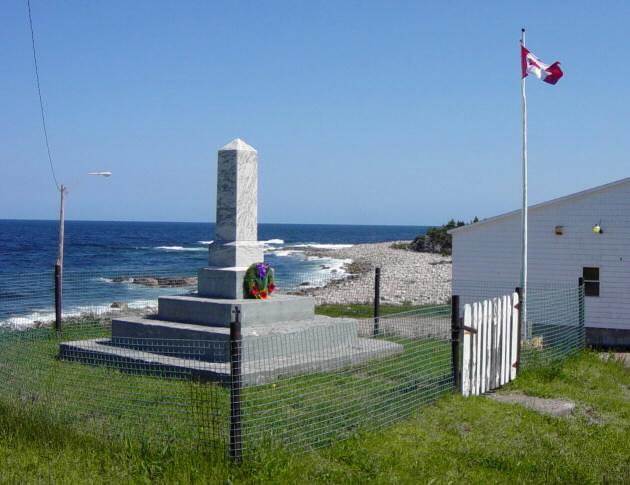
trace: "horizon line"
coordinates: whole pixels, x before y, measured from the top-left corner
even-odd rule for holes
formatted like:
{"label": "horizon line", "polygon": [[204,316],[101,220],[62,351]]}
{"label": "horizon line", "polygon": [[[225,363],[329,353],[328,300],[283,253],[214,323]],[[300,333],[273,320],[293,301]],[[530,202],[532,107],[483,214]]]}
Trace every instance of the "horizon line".
{"label": "horizon line", "polygon": [[[437,227],[440,225],[432,224],[362,224],[340,223],[307,223],[285,222],[259,222],[258,225],[297,225],[328,226],[342,226],[387,227]],[[66,219],[65,222],[73,222],[118,223],[154,223],[177,224],[217,224],[213,221],[175,221],[153,220],[102,220],[80,219]],[[0,222],[58,222],[58,219],[34,219],[0,218]]]}

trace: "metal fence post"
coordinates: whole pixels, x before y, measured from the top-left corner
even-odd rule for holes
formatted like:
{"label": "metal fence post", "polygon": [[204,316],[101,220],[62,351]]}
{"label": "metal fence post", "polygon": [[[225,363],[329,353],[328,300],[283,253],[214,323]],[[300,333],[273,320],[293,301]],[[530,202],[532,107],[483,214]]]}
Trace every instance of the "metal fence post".
{"label": "metal fence post", "polygon": [[241,399],[242,379],[241,373],[242,353],[242,344],[241,323],[240,308],[236,305],[233,310],[234,318],[230,325],[230,423],[229,454],[231,459],[235,462],[240,463],[242,459]]}
{"label": "metal fence post", "polygon": [[55,318],[54,327],[57,332],[61,332],[62,328],[62,273],[61,266],[58,262],[54,268],[54,285],[55,307]]}
{"label": "metal fence post", "polygon": [[377,337],[379,333],[380,311],[380,299],[381,301],[380,292],[381,270],[380,266],[375,268],[374,293],[374,324],[373,335]]}
{"label": "metal fence post", "polygon": [[517,376],[520,371],[521,363],[521,357],[522,335],[522,329],[523,315],[522,311],[523,306],[522,301],[522,297],[523,291],[521,287],[516,287],[515,291],[518,295],[519,305],[518,309],[519,311],[518,316],[517,333],[516,331],[517,339],[517,345],[516,366],[516,370]]}
{"label": "metal fence post", "polygon": [[580,343],[581,349],[585,347],[584,343],[586,338],[584,327],[584,278],[580,277],[578,279],[578,323],[580,330]]}
{"label": "metal fence post", "polygon": [[459,295],[452,295],[451,302],[451,330],[452,358],[453,380],[457,392],[461,392],[460,379],[461,372],[460,367],[460,329],[459,308],[460,300]]}

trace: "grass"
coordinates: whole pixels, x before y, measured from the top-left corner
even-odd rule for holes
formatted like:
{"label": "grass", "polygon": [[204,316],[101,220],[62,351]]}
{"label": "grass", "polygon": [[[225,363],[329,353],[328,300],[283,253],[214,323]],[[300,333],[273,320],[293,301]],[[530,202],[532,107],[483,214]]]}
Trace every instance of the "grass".
{"label": "grass", "polygon": [[[0,340],[0,374],[6,377],[0,384],[0,397],[20,409],[25,408],[52,417],[55,423],[68,431],[105,437],[110,440],[141,441],[145,447],[158,448],[168,443],[181,450],[202,443],[222,459],[226,447],[230,410],[228,389],[217,384],[195,383],[183,372],[179,379],[144,376],[141,370],[127,364],[125,373],[119,370],[120,364],[108,367],[105,360],[93,366],[58,359],[59,341],[46,329],[41,328],[22,333],[7,333]],[[367,428],[375,429],[411,415],[421,403],[434,400],[452,388],[449,341],[432,338],[418,339],[391,337],[386,340],[401,344],[402,353],[329,372],[315,372],[300,376],[282,377],[271,384],[248,387],[242,391],[244,446],[249,455],[273,443],[281,443],[296,450],[326,445]],[[108,330],[102,323],[82,321],[64,327],[63,341],[107,336]]]}
{"label": "grass", "polygon": [[63,483],[158,482],[255,483],[358,483],[362,482],[437,483],[469,482],[480,483],[628,483],[630,476],[630,402],[630,373],[616,362],[602,362],[595,353],[585,352],[560,365],[525,372],[509,386],[510,390],[545,397],[565,397],[578,402],[578,412],[571,418],[547,417],[514,405],[498,403],[483,397],[467,398],[449,395],[422,409],[412,417],[383,431],[364,432],[353,438],[314,452],[300,454],[270,449],[242,466],[230,466],[202,450],[182,451],[169,442],[159,449],[68,430],[62,426],[54,426],[40,414],[0,405],[0,482],[51,481]]}
{"label": "grass", "polygon": [[[322,315],[333,317],[373,318],[374,314],[374,308],[373,304],[324,304],[316,307],[316,313]],[[408,303],[404,303],[399,305],[380,305],[380,315],[382,316],[395,314],[403,312],[418,312],[415,314],[429,313],[442,310],[448,311],[451,308],[447,305],[415,305]]]}
{"label": "grass", "polygon": [[[617,362],[602,362],[595,353],[585,352],[565,362],[547,362],[522,373],[507,389],[543,397],[565,397],[579,402],[575,416],[561,419],[542,416],[515,405],[500,404],[482,397],[464,399],[451,393],[449,342],[432,339],[388,338],[404,346],[404,353],[336,371],[280,379],[271,384],[245,388],[243,406],[248,461],[240,466],[231,466],[224,461],[230,395],[222,386],[138,375],[57,360],[58,343],[45,328],[0,335],[0,482],[51,481],[64,483],[101,482],[288,482],[423,482],[630,482],[630,374]],[[106,326],[77,322],[67,326],[64,340],[107,336]],[[370,305],[326,305],[317,312],[333,316],[372,316]],[[448,307],[384,306],[382,315],[406,311],[427,315],[427,324]],[[316,451],[298,453],[317,445]]]}
{"label": "grass", "polygon": [[[23,408],[27,407],[36,413],[41,412],[53,417],[55,422],[67,429],[72,428],[79,432],[122,439],[141,439],[149,444],[178,439],[181,443],[192,443],[196,438],[192,423],[196,408],[173,405],[182,402],[190,403],[200,400],[200,393],[209,394],[220,387],[215,385],[204,386],[203,391],[196,391],[200,387],[181,380],[168,380],[135,375],[116,371],[103,366],[91,366],[58,360],[59,341],[51,335],[49,329],[34,329],[16,337],[21,340],[17,342],[13,339],[0,340],[0,374],[4,378],[0,385],[0,392],[4,400]],[[105,336],[107,332],[103,327],[83,325],[79,327],[67,326],[64,340]],[[225,390],[221,389],[224,395],[226,403],[228,398]],[[168,419],[170,426],[164,427],[164,421]]]}

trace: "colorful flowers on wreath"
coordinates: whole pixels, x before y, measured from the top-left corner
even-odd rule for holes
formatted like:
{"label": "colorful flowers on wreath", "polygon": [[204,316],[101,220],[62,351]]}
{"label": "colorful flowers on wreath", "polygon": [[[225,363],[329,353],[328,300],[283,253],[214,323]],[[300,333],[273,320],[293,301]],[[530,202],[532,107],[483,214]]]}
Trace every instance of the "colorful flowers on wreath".
{"label": "colorful flowers on wreath", "polygon": [[255,263],[250,266],[245,273],[244,286],[245,294],[246,298],[265,299],[275,290],[274,270],[266,263]]}

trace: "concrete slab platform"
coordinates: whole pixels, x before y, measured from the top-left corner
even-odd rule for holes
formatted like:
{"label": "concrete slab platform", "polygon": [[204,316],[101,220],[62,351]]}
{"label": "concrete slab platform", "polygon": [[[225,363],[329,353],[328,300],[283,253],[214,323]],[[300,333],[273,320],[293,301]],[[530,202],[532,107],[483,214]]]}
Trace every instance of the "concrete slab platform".
{"label": "concrete slab platform", "polygon": [[[121,319],[112,319],[112,345],[184,358],[194,358],[207,361],[226,362],[229,358],[229,342],[230,330],[226,327],[213,327],[137,317],[129,317]],[[243,354],[247,360],[268,359],[289,354],[349,345],[358,337],[357,320],[345,318],[334,318],[318,315],[309,320],[276,322],[272,325],[253,325],[242,329]]]}
{"label": "concrete slab platform", "polygon": [[229,326],[233,318],[233,307],[238,307],[241,312],[241,324],[243,328],[256,324],[271,324],[276,322],[293,320],[298,321],[313,319],[315,302],[313,297],[275,294],[267,300],[243,299],[228,299],[208,298],[197,296],[167,296],[158,298],[158,318],[162,320],[216,326]]}
{"label": "concrete slab platform", "polygon": [[[109,339],[91,339],[60,343],[60,359],[98,366],[104,366],[132,374],[147,375],[174,379],[229,382],[230,374],[230,365],[226,362],[208,362],[192,359],[186,359],[137,350],[112,346]],[[261,360],[244,360],[242,367],[242,378],[244,385],[249,386],[269,383],[279,378],[317,372],[328,371],[359,364],[374,359],[401,354],[405,350],[402,345],[379,339],[357,338],[349,345]]]}
{"label": "concrete slab platform", "polygon": [[113,319],[111,344],[120,347],[156,353],[183,358],[191,358],[208,361],[225,362],[229,361],[229,340],[230,330],[226,327],[213,327],[137,317],[128,317],[123,319]]}

